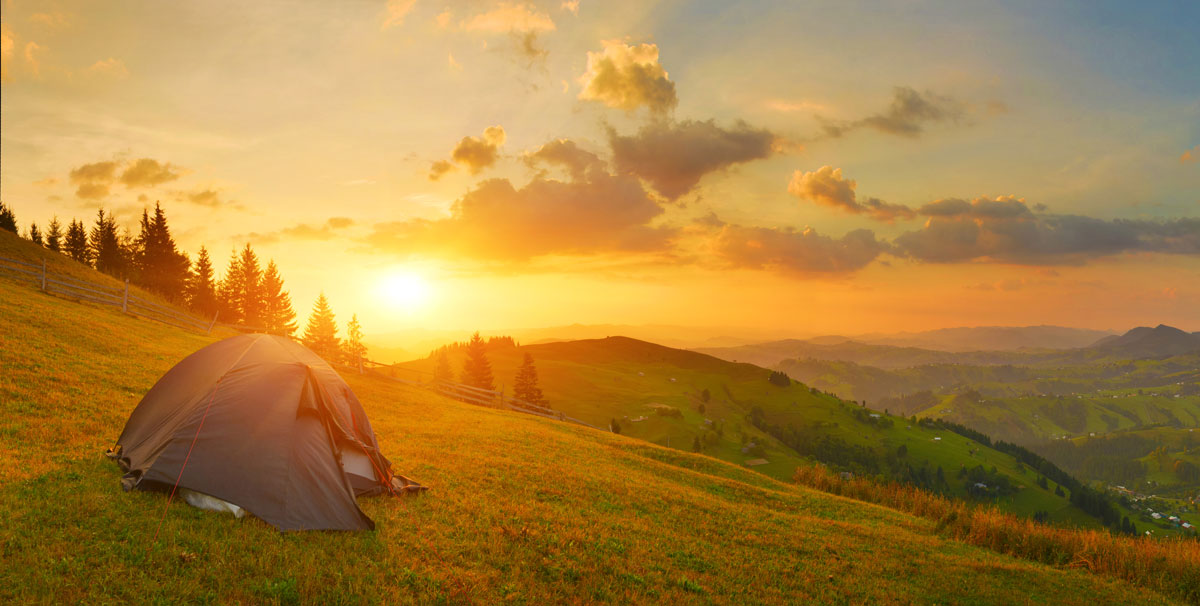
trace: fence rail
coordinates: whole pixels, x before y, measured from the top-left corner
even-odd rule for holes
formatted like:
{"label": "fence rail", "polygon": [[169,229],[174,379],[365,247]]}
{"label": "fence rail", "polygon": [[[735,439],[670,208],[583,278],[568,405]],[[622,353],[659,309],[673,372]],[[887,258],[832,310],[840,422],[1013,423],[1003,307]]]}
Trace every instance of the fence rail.
{"label": "fence rail", "polygon": [[9,272],[19,278],[30,278],[46,293],[120,308],[125,313],[182,328],[197,330],[209,334],[216,323],[216,315],[211,321],[199,318],[159,303],[154,302],[130,292],[129,283],[126,279],[122,288],[96,283],[49,271],[44,258],[40,264],[0,256],[0,272]]}

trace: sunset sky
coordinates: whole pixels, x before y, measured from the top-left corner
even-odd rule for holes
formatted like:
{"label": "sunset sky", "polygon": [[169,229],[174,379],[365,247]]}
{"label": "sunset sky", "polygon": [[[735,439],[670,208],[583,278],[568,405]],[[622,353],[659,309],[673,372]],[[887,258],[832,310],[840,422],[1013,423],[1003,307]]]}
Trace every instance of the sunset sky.
{"label": "sunset sky", "polygon": [[464,330],[602,323],[771,328],[784,335],[914,330],[952,326],[1053,324],[1110,329],[1162,323],[1200,331],[1200,4],[1181,2],[741,2],[450,2],[426,0],[321,2],[3,2],[2,197],[21,223],[92,218],[101,206],[133,229],[144,206],[162,201],[181,247],[193,256],[205,244],[222,271],[232,250],[247,243],[279,265],[302,321],[322,289],[342,320],[357,312],[367,334],[399,334],[419,328]]}

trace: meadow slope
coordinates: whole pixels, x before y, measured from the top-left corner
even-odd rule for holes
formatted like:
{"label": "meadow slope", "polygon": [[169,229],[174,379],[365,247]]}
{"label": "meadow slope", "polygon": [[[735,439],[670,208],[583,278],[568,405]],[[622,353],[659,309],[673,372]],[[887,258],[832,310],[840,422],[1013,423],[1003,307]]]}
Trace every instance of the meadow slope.
{"label": "meadow slope", "polygon": [[1073,569],[1054,569],[942,538],[933,523],[895,511],[791,485],[723,462],[592,429],[454,402],[378,377],[343,373],[370,415],[381,444],[398,469],[433,488],[418,499],[364,499],[363,508],[379,525],[374,533],[280,533],[255,519],[237,520],[177,503],[164,512],[163,495],[120,491],[118,469],[102,455],[143,393],[174,363],[217,337],[192,334],[102,308],[44,295],[24,284],[0,277],[0,505],[6,513],[1,531],[0,602],[17,603],[408,603],[581,602],[741,603],[1171,603],[1157,594]]}

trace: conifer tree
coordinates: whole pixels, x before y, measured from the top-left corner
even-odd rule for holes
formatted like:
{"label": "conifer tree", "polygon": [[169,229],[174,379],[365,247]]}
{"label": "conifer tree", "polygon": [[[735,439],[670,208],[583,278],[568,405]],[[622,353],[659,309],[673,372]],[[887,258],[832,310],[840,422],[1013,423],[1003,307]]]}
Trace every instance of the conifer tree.
{"label": "conifer tree", "polygon": [[323,292],[319,296],[308,319],[302,340],[306,346],[328,362],[336,362],[340,352],[340,344],[337,334],[337,328],[334,314]]}
{"label": "conifer tree", "polygon": [[206,248],[201,246],[193,271],[189,273],[187,288],[187,303],[191,309],[205,317],[210,317],[217,312],[217,296],[213,269],[210,257]]}
{"label": "conifer tree", "polygon": [[362,342],[362,330],[355,313],[351,320],[347,325],[346,330],[346,338],[343,343],[343,350],[345,357],[347,363],[357,366],[366,356],[367,348]]}
{"label": "conifer tree", "polygon": [[40,246],[45,246],[40,229],[37,226],[36,222],[31,222],[28,233],[28,239],[32,242]]}
{"label": "conifer tree", "polygon": [[171,235],[166,216],[160,204],[156,203],[155,213],[152,218],[144,208],[140,226],[140,232],[132,247],[134,263],[139,283],[149,289],[174,299],[184,299],[190,263],[187,256],[179,251]]}
{"label": "conifer tree", "polygon": [[434,378],[435,382],[448,382],[453,381],[453,373],[446,350],[442,349],[439,353],[437,359],[434,372]]}
{"label": "conifer tree", "polygon": [[18,229],[14,214],[10,208],[0,202],[0,229],[8,230],[14,233],[18,233]]}
{"label": "conifer tree", "polygon": [[297,328],[295,314],[288,291],[283,290],[283,280],[274,261],[270,260],[261,280],[263,328],[269,333],[284,336],[292,336]]}
{"label": "conifer tree", "polygon": [[46,239],[46,247],[56,252],[61,252],[63,249],[63,235],[62,226],[55,215],[48,225],[48,229],[45,235]]}
{"label": "conifer tree", "polygon": [[87,264],[91,264],[91,258],[86,229],[81,221],[72,219],[67,231],[64,251],[73,259],[79,262]]}
{"label": "conifer tree", "polygon": [[243,275],[241,271],[238,254],[234,250],[231,254],[230,262],[218,287],[217,295],[219,315],[223,322],[230,324],[237,324],[242,323],[243,318],[238,302],[239,295],[242,290],[241,281]]}
{"label": "conifer tree", "polygon": [[241,274],[239,281],[240,288],[236,297],[237,304],[244,325],[254,327],[263,327],[263,304],[262,275],[257,256],[252,249],[249,243],[247,243],[238,260],[238,268]]}
{"label": "conifer tree", "polygon": [[95,269],[116,277],[125,277],[125,262],[121,239],[113,216],[100,209],[97,214],[97,219],[89,235],[89,256],[94,263]]}
{"label": "conifer tree", "polygon": [[538,385],[538,375],[532,356],[525,352],[522,364],[519,368],[514,381],[514,397],[527,403],[542,406],[548,406]]}
{"label": "conifer tree", "polygon": [[461,382],[472,387],[489,390],[494,390],[493,377],[489,360],[486,355],[486,345],[478,332],[475,332],[467,346],[467,354],[462,373]]}

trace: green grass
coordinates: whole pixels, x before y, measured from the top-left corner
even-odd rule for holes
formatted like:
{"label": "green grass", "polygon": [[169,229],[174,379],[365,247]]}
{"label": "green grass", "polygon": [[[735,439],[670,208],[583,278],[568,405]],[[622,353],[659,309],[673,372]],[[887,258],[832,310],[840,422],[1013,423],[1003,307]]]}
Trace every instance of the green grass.
{"label": "green grass", "polygon": [[138,400],[161,374],[210,339],[98,307],[43,295],[26,285],[0,277],[0,425],[4,465],[0,470],[0,507],[6,513],[0,529],[0,603],[446,603],[751,603],[1164,604],[1172,601],[1149,591],[1067,567],[1056,568],[1002,555],[943,537],[931,521],[782,482],[725,462],[570,424],[466,405],[375,376],[344,375],[367,409],[382,448],[400,470],[433,488],[421,497],[364,499],[361,506],[379,525],[373,533],[281,533],[253,518],[240,520],[175,503],[165,514],[162,494],[121,492],[118,468],[102,456]]}
{"label": "green grass", "polygon": [[[1004,509],[1030,518],[1037,511],[1047,512],[1051,521],[1068,526],[1099,527],[1098,522],[1055,493],[1053,483],[1045,490],[1036,485],[1038,474],[1019,464],[1013,457],[955,433],[930,429],[892,415],[892,426],[885,428],[857,420],[853,414],[859,407],[827,393],[814,392],[800,382],[784,388],[767,382],[769,371],[752,365],[728,362],[703,354],[621,337],[488,349],[498,389],[508,389],[525,353],[533,355],[543,390],[553,408],[604,428],[616,417],[624,434],[676,449],[690,451],[695,438],[708,432],[707,419],[724,425],[724,437],[715,445],[704,448],[704,454],[740,465],[757,456],[741,452],[743,436],[765,447],[768,463],[752,469],[780,480],[789,481],[798,465],[812,462],[750,424],[745,418],[753,407],[761,407],[772,424],[815,428],[821,433],[884,453],[906,447],[908,463],[943,469],[954,497],[966,497],[965,485],[955,477],[960,468],[980,465],[1008,476],[1013,485],[1024,487],[1017,494],[996,503]],[[410,372],[432,373],[435,359],[419,359],[399,365],[399,376],[410,378],[429,376]],[[669,406],[682,412],[682,419],[657,415],[654,406]],[[452,368],[461,368],[465,354],[460,350],[449,355]],[[711,395],[706,403],[700,396],[705,389]]]}

